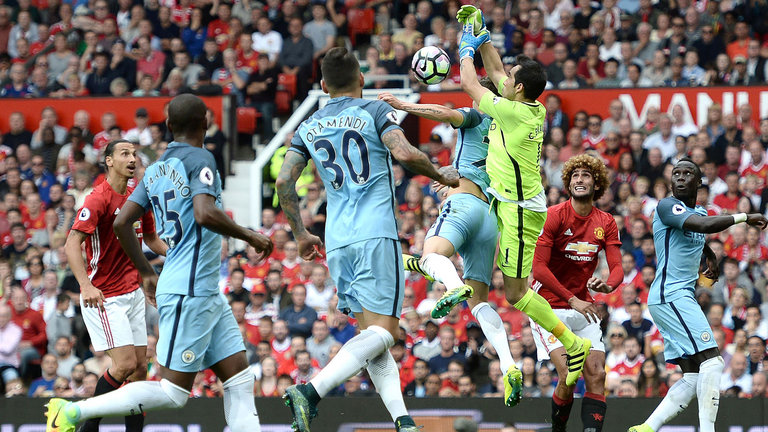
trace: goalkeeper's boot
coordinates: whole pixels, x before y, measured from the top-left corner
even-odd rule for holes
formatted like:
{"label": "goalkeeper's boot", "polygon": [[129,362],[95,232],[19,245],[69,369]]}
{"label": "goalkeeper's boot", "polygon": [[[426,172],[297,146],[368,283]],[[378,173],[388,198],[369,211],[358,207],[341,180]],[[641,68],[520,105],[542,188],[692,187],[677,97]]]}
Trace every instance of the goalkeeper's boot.
{"label": "goalkeeper's boot", "polygon": [[473,289],[468,285],[463,285],[447,291],[437,302],[431,312],[431,318],[438,319],[448,315],[451,309],[457,305],[465,301],[473,296]]}
{"label": "goalkeeper's boot", "polygon": [[505,374],[504,377],[504,401],[506,406],[513,407],[519,403],[522,397],[522,373],[515,364],[512,364]]}
{"label": "goalkeeper's boot", "polygon": [[292,427],[295,432],[310,432],[310,426],[311,420],[317,416],[317,407],[311,402],[307,396],[308,392],[306,384],[299,384],[287,388],[284,397],[286,405],[292,410],[293,420]]}
{"label": "goalkeeper's boot", "polygon": [[421,266],[419,258],[408,254],[402,254],[404,269],[407,271],[420,273],[422,275],[430,282],[434,282],[434,278],[427,274]]}
{"label": "goalkeeper's boot", "polygon": [[46,426],[46,432],[74,432],[77,422],[76,420],[79,415],[76,407],[66,400],[59,398],[53,398],[44,406],[47,408],[46,415],[47,419]]}
{"label": "goalkeeper's boot", "polygon": [[627,432],[655,432],[652,428],[644,423],[643,424],[630,427]]}
{"label": "goalkeeper's boot", "polygon": [[569,386],[575,385],[581,375],[586,359],[589,354],[591,347],[591,340],[584,338],[579,338],[581,342],[580,346],[571,349],[571,351],[567,352],[566,361],[566,365],[568,369],[566,380],[566,385]]}

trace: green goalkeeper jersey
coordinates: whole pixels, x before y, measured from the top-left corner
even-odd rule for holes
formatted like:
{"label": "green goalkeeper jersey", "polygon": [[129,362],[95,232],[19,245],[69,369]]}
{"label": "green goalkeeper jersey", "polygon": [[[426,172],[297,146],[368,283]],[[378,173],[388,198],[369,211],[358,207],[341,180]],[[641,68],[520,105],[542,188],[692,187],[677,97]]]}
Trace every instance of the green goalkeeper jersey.
{"label": "green goalkeeper jersey", "polygon": [[[491,192],[502,200],[521,202],[532,199],[542,192],[540,168],[540,160],[544,135],[543,128],[546,112],[545,108],[540,102],[530,103],[509,100],[502,97],[498,97],[487,91],[480,101],[479,109],[492,117],[493,121],[488,132],[489,144],[486,166],[490,181]],[[501,90],[504,80],[498,84]]]}

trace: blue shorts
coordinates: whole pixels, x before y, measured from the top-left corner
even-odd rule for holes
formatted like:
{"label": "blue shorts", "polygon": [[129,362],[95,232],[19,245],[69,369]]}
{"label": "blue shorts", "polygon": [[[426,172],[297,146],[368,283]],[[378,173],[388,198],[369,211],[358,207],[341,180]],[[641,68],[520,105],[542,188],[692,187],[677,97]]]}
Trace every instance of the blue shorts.
{"label": "blue shorts", "polygon": [[450,241],[456,251],[464,259],[464,279],[475,280],[490,285],[494,259],[498,237],[498,227],[495,212],[491,210],[489,204],[469,193],[459,193],[448,197],[442,207],[441,213],[438,218],[428,231],[426,238],[437,236]]}
{"label": "blue shorts", "polygon": [[669,363],[677,363],[676,359],[689,357],[695,354],[717,346],[710,326],[707,319],[700,306],[696,301],[691,291],[684,296],[664,304],[653,304],[648,306],[652,317],[664,340],[664,352],[665,360]]}
{"label": "blue shorts", "polygon": [[195,297],[176,294],[162,294],[156,296],[159,313],[159,336],[157,344],[157,357],[160,364],[169,369],[181,372],[196,372],[206,369],[224,359],[245,350],[243,338],[227,301],[223,294]]}
{"label": "blue shorts", "polygon": [[378,314],[400,318],[404,292],[404,273],[401,247],[396,240],[385,238],[375,238],[354,243],[328,252],[327,259],[331,276],[337,287],[338,309],[346,313],[361,313],[364,309]]}

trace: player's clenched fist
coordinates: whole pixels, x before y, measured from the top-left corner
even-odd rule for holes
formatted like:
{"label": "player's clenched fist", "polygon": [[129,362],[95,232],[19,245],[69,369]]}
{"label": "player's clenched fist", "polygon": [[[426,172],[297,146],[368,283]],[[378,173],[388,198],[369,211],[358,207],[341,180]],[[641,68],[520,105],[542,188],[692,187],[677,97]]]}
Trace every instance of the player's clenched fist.
{"label": "player's clenched fist", "polygon": [[748,214],[746,223],[751,226],[755,226],[761,229],[765,229],[768,224],[768,219],[761,214],[757,213]]}
{"label": "player's clenched fist", "polygon": [[438,171],[441,177],[438,181],[441,184],[452,187],[459,187],[459,180],[460,176],[457,170],[452,166],[443,166]]}

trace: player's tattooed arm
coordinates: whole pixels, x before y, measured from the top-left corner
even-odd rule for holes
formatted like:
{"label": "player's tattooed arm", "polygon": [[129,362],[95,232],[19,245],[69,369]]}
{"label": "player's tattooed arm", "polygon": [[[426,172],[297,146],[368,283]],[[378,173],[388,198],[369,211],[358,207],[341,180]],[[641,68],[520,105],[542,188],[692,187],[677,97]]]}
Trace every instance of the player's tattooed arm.
{"label": "player's tattooed arm", "polygon": [[287,151],[283,164],[276,180],[276,188],[281,208],[286,216],[295,236],[303,234],[306,230],[300,216],[299,199],[296,189],[296,183],[307,164],[305,158],[294,151]]}
{"label": "player's tattooed arm", "polygon": [[459,176],[457,171],[453,170],[445,170],[441,172],[435,169],[427,155],[410,144],[400,129],[393,129],[381,136],[382,141],[392,154],[395,159],[399,161],[402,165],[414,173],[424,175],[430,178],[448,186],[455,187],[459,186]]}
{"label": "player's tattooed arm", "polygon": [[447,122],[451,124],[455,127],[460,127],[464,120],[464,116],[457,110],[448,108],[444,106],[436,104],[418,104],[406,102],[399,99],[387,92],[379,94],[378,99],[382,100],[394,108],[428,119],[443,122]]}
{"label": "player's tattooed arm", "polygon": [[308,232],[301,219],[299,204],[299,199],[296,189],[296,183],[307,163],[303,156],[293,151],[287,151],[283,164],[276,180],[276,188],[281,208],[286,216],[291,227],[297,242],[300,256],[306,260],[311,260],[320,256],[320,250],[323,246],[320,238]]}

